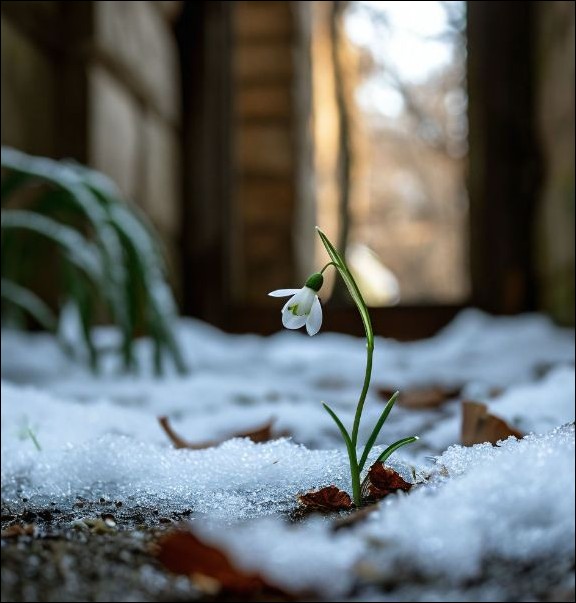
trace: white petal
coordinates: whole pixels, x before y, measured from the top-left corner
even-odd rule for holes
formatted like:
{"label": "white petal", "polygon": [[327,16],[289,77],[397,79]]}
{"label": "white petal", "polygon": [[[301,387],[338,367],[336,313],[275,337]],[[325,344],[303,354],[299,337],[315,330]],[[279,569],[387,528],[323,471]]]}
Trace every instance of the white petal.
{"label": "white petal", "polygon": [[317,334],[321,327],[322,323],[322,308],[319,300],[317,296],[316,296],[310,313],[307,319],[306,324],[306,330],[310,336]]}
{"label": "white petal", "polygon": [[293,314],[290,310],[287,309],[282,312],[282,322],[284,327],[290,329],[297,329],[305,325],[308,317],[305,315],[301,316]]}
{"label": "white petal", "polygon": [[290,302],[289,307],[297,306],[296,310],[296,314],[302,316],[306,316],[310,313],[316,294],[310,287],[304,287],[299,290]]}
{"label": "white petal", "polygon": [[279,289],[268,293],[269,296],[276,297],[285,297],[293,295],[299,292],[301,290],[299,289]]}
{"label": "white petal", "polygon": [[288,308],[294,305],[293,302],[296,296],[294,294],[284,305],[281,311],[283,313],[289,311]]}

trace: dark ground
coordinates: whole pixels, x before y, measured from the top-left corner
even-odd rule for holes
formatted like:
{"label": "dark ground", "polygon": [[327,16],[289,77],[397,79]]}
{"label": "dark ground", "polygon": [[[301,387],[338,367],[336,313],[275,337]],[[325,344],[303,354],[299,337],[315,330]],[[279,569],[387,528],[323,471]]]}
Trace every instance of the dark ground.
{"label": "dark ground", "polygon": [[[74,601],[115,602],[251,601],[272,599],[252,598],[243,599],[221,596],[210,596],[200,591],[188,577],[173,575],[163,568],[154,555],[156,538],[185,520],[194,519],[191,509],[168,512],[112,500],[101,499],[94,501],[78,498],[74,504],[68,506],[54,503],[41,507],[31,505],[26,499],[17,505],[2,504],[2,602],[37,602]],[[499,589],[506,583],[509,596],[497,600],[555,602],[574,601],[573,563],[544,562],[537,566],[518,567],[501,560],[496,560],[485,568],[482,579],[469,583],[467,601],[486,600],[487,583]],[[394,592],[403,589],[402,600],[406,600],[406,587],[421,596],[428,591],[431,597],[419,600],[456,601],[449,585],[428,584],[418,576],[398,575],[396,583],[370,584],[371,600],[393,601]],[[349,599],[359,601],[363,598],[360,591]],[[275,600],[298,600],[287,598],[279,598]],[[383,599],[374,598],[380,592]]]}

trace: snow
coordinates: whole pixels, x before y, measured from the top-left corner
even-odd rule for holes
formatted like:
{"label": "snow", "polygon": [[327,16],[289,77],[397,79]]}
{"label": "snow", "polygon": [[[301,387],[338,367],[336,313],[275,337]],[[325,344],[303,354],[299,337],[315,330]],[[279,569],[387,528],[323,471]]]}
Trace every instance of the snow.
{"label": "snow", "polygon": [[[347,456],[343,450],[311,450],[283,438],[261,444],[238,438],[228,440],[219,446],[197,451],[172,449],[167,444],[155,421],[140,410],[116,408],[105,400],[90,406],[61,401],[35,390],[2,384],[2,489],[5,500],[16,500],[20,497],[56,500],[89,491],[93,496],[120,499],[130,498],[133,504],[155,501],[168,508],[192,507],[197,514],[206,514],[221,520],[234,520],[293,510],[297,504],[296,493],[333,484],[350,491]],[[22,429],[31,426],[43,450],[38,451]],[[390,461],[407,479],[411,479],[411,465]],[[23,398],[34,421],[22,420],[21,405]],[[384,448],[378,445],[370,456],[373,460]]]}
{"label": "snow", "polygon": [[[151,375],[150,350],[143,341],[138,350],[143,373],[137,377],[120,375],[111,357],[101,376],[95,376],[65,356],[51,336],[3,332],[2,377],[9,382],[35,385],[63,400],[82,400],[95,404],[109,404],[94,412],[112,417],[98,419],[103,432],[109,429],[161,443],[165,437],[157,428],[154,416],[168,414],[177,430],[189,439],[202,441],[261,424],[275,417],[277,431],[289,431],[297,442],[315,448],[341,447],[340,434],[319,403],[327,401],[347,425],[351,424],[365,368],[365,345],[362,339],[326,332],[312,338],[286,330],[268,338],[251,335],[228,335],[199,321],[181,320],[176,331],[192,373],[185,377],[172,375],[158,381]],[[459,315],[453,323],[432,339],[407,344],[376,337],[372,391],[367,400],[359,436],[367,438],[384,402],[375,394],[376,388],[403,389],[424,384],[464,385],[464,396],[486,401],[493,388],[506,388],[505,396],[522,383],[530,387],[547,367],[565,366],[570,371],[574,361],[573,332],[557,328],[544,316],[532,315],[510,318],[495,318],[471,309]],[[427,435],[417,446],[406,448],[404,454],[412,455],[415,450],[434,455],[459,439],[459,408],[457,402],[438,411],[416,412],[396,408],[386,424],[383,436],[390,441],[411,434]],[[539,407],[546,414],[555,399],[535,401],[523,419],[531,431],[530,417]],[[137,420],[113,421],[119,407],[133,410]],[[553,409],[544,428],[550,428],[572,419],[568,416],[556,417]],[[115,340],[111,329],[102,329],[99,334],[102,345],[109,345]]]}
{"label": "snow", "polygon": [[[440,472],[430,488],[420,488],[411,495],[384,505],[375,521],[363,530],[373,538],[393,543],[392,550],[383,553],[387,563],[379,566],[390,568],[390,556],[400,565],[411,564],[426,575],[441,575],[445,579],[460,582],[480,574],[482,561],[491,557],[526,562],[557,556],[561,558],[574,555],[574,425],[569,425],[538,436],[531,435],[519,441],[511,437],[498,447],[483,443],[470,448],[452,446],[437,460],[437,465],[445,468],[449,477],[445,479]],[[370,557],[378,567],[378,554]]]}
{"label": "snow", "polygon": [[306,526],[287,526],[276,520],[253,522],[233,531],[214,526],[200,530],[206,540],[225,548],[237,564],[249,570],[257,570],[274,583],[297,591],[316,590],[332,596],[344,595],[354,577],[380,582],[393,581],[399,576],[418,576],[420,580],[437,580],[445,587],[462,588],[471,580],[480,576],[485,564],[515,562],[521,567],[559,559],[569,568],[574,559],[575,524],[574,519],[574,426],[565,426],[540,436],[529,436],[519,441],[512,437],[497,447],[482,444],[469,448],[454,446],[437,459],[438,470],[429,483],[412,490],[411,494],[388,497],[366,522],[344,532],[335,532],[324,522]]}
{"label": "snow", "polygon": [[[334,483],[348,488],[344,454],[339,451],[312,451],[283,439],[258,445],[244,439],[232,439],[215,448],[197,451],[162,448],[119,435],[107,435],[76,446],[67,446],[38,454],[35,450],[7,459],[5,463],[7,475],[2,484],[5,498],[9,500],[19,495],[34,500],[35,495],[52,501],[75,494],[83,494],[110,499],[130,500],[132,504],[159,504],[168,509],[193,508],[197,515],[205,514],[220,520],[242,519],[290,510],[296,505],[295,495],[322,484]],[[25,475],[26,479],[18,483],[18,493],[10,477]]]}
{"label": "snow", "polygon": [[574,368],[560,367],[550,371],[540,382],[524,384],[518,386],[505,392],[496,398],[488,401],[488,406],[493,411],[523,432],[541,431],[552,428],[560,424],[574,421],[575,415],[574,399],[575,395]]}
{"label": "snow", "polygon": [[289,592],[321,592],[325,596],[338,596],[348,591],[354,580],[354,567],[362,558],[366,551],[366,541],[347,531],[332,532],[325,522],[318,518],[313,519],[304,525],[289,526],[277,520],[267,518],[256,522],[249,522],[232,531],[227,531],[217,528],[207,529],[203,526],[199,530],[205,540],[226,550],[238,567],[248,571],[258,571],[271,583],[285,589]]}
{"label": "snow", "polygon": [[[148,342],[138,343],[139,375],[121,375],[114,357],[109,357],[101,375],[95,376],[63,354],[55,339],[45,334],[2,333],[2,499],[15,504],[23,497],[42,503],[89,495],[123,500],[126,505],[152,504],[175,510],[192,509],[191,521],[206,537],[226,548],[239,564],[264,574],[275,584],[304,591],[318,589],[323,597],[344,597],[358,580],[368,601],[376,584],[396,583],[395,600],[499,600],[503,581],[486,579],[474,599],[465,599],[463,587],[495,564],[509,569],[508,564],[562,568],[574,562],[574,426],[574,374],[574,334],[537,315],[495,318],[471,309],[460,314],[447,328],[429,340],[405,344],[377,337],[373,384],[366,402],[359,440],[363,443],[384,406],[376,388],[405,389],[432,384],[463,387],[461,396],[438,409],[417,411],[396,407],[387,422],[371,458],[393,440],[417,433],[422,440],[398,451],[389,462],[410,481],[414,471],[419,483],[408,495],[389,496],[365,522],[339,532],[332,531],[331,520],[311,520],[294,526],[286,523],[298,493],[330,484],[349,490],[348,460],[338,431],[320,404],[326,400],[350,426],[365,370],[365,342],[357,338],[326,332],[311,338],[286,330],[270,337],[228,335],[198,321],[179,320],[176,331],[191,371],[186,377],[171,373],[159,380],[153,379]],[[477,399],[528,436],[519,441],[511,439],[495,447],[485,443],[471,448],[459,447],[460,399]],[[205,450],[174,450],[156,421],[159,415],[168,415],[175,430],[186,440],[198,442],[227,437],[275,418],[274,433],[288,432],[290,437],[259,444],[236,438]],[[111,345],[118,337],[111,328],[98,331],[100,345]],[[398,591],[397,583],[413,575],[431,588],[404,586]],[[30,435],[30,429],[42,448],[38,451]]]}

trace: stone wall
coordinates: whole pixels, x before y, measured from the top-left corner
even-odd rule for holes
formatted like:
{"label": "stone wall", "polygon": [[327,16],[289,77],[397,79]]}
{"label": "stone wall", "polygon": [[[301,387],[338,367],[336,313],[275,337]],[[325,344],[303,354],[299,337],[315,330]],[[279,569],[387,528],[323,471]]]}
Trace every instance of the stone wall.
{"label": "stone wall", "polygon": [[574,236],[575,164],[574,144],[575,64],[574,52],[575,42],[575,6],[572,1],[538,2],[539,46],[537,60],[539,130],[542,144],[544,167],[544,184],[537,223],[537,236],[539,244],[538,265],[540,305],[561,323],[574,325],[574,311],[575,295],[574,282],[575,260]]}
{"label": "stone wall", "polygon": [[148,214],[165,242],[173,268],[177,263],[177,241],[179,236],[181,197],[181,153],[178,139],[181,113],[178,54],[171,26],[180,8],[180,2],[130,1],[68,2],[2,2],[2,142],[30,153],[58,158],[71,157],[104,172],[116,182],[124,196]]}
{"label": "stone wall", "polygon": [[[200,205],[207,202],[192,195],[183,201],[183,158],[179,140],[185,118],[181,106],[180,65],[173,27],[183,2],[127,1],[71,2],[4,2],[2,6],[2,142],[31,153],[55,157],[71,157],[104,172],[116,182],[124,195],[147,213],[164,239],[176,274],[180,271],[178,246],[181,236],[183,203]],[[230,250],[230,290],[223,305],[265,305],[269,289],[297,284],[314,266],[314,213],[312,169],[310,33],[312,3],[281,1],[242,1],[227,3],[233,19],[231,52],[232,70],[232,135],[220,144],[232,144],[233,172],[230,176],[230,228],[221,234],[220,248]],[[195,85],[205,90],[211,84],[206,73]],[[224,23],[209,20],[197,27],[225,27]],[[196,296],[203,283],[192,282],[190,286]],[[215,177],[212,173],[194,175],[198,179]],[[188,166],[199,158],[187,157]],[[213,112],[201,118],[214,119]],[[217,214],[217,206],[206,209]],[[199,59],[210,65],[209,57]],[[190,273],[180,278],[195,278]]]}
{"label": "stone wall", "polygon": [[[106,1],[93,3],[93,53],[88,66],[88,83],[90,91],[88,157],[90,164],[113,177],[127,196],[136,200],[149,216],[167,243],[173,259],[178,234],[181,199],[180,182],[181,161],[178,134],[181,113],[178,56],[169,18],[173,17],[173,12],[162,10],[164,3],[138,0],[127,2]],[[174,9],[174,3],[169,1],[170,8]]]}
{"label": "stone wall", "polygon": [[[55,59],[57,36],[51,35],[58,21],[58,3],[52,2],[2,2],[1,37],[2,56],[1,119],[2,143],[39,155],[55,156],[57,151],[56,113],[57,107],[58,81],[57,63]],[[29,4],[27,15],[23,10],[22,4]],[[40,33],[48,31],[48,35]]]}

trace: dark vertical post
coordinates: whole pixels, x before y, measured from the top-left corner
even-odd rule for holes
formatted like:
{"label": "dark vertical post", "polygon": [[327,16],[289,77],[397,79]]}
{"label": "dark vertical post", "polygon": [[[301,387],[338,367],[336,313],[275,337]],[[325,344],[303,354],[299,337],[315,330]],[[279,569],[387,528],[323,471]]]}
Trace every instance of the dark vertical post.
{"label": "dark vertical post", "polygon": [[470,244],[473,302],[481,308],[497,313],[513,313],[533,309],[535,305],[534,242],[534,216],[540,181],[540,162],[535,132],[533,2],[498,1],[468,1],[468,58],[470,167],[469,180],[471,230]]}
{"label": "dark vertical post", "polygon": [[89,50],[93,44],[94,28],[94,2],[60,2],[60,27],[66,50],[61,55],[59,95],[56,122],[59,135],[57,141],[57,156],[62,157],[71,157],[86,165],[89,161],[89,123],[90,99],[87,64]]}
{"label": "dark vertical post", "polygon": [[182,211],[181,246],[183,273],[183,309],[185,314],[197,316],[220,326],[224,326],[229,295],[229,276],[230,184],[232,143],[231,114],[231,15],[234,3],[223,1],[184,2],[184,8],[176,29],[181,58],[183,91],[183,145],[184,201]]}

